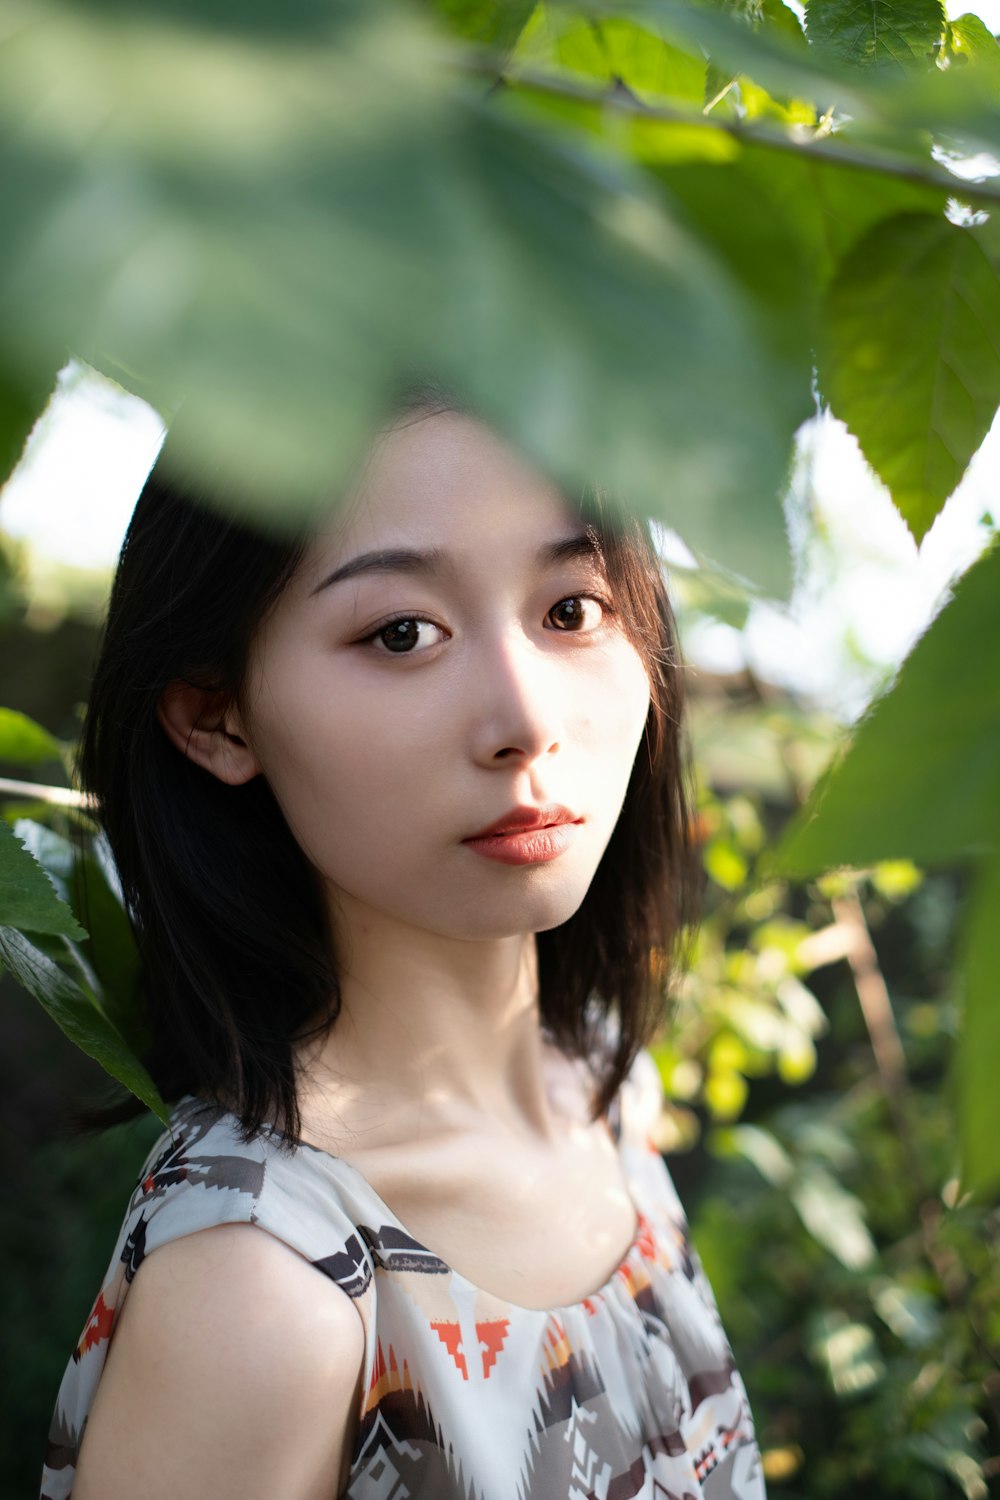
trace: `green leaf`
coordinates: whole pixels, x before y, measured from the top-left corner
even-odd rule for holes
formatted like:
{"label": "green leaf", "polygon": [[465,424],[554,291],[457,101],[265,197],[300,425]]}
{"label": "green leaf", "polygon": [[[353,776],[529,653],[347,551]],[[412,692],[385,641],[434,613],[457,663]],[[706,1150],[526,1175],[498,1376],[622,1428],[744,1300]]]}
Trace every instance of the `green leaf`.
{"label": "green leaf", "polygon": [[1000,1067],[1000,1004],[998,1000],[998,977],[1000,970],[1000,851],[978,864],[963,928],[961,963],[965,994],[965,1015],[958,1048],[956,1096],[958,1103],[962,1152],[962,1177],[964,1186],[985,1193],[1000,1185],[1000,1089],[996,1086]]}
{"label": "green leaf", "polygon": [[[726,163],[693,162],[650,165],[650,172],[665,189],[666,201],[675,204],[674,212],[726,257],[732,276],[746,287],[749,302],[758,317],[758,336],[775,349],[775,365],[789,382],[788,399],[807,388],[811,379],[813,346],[817,331],[821,289],[816,273],[821,263],[807,252],[796,229],[800,209],[782,189],[782,163],[774,161],[774,154],[744,149],[734,161]],[[740,224],[739,234],[732,233],[733,224]]]}
{"label": "green leaf", "polygon": [[620,80],[638,97],[649,103],[672,99],[699,103],[704,97],[706,66],[703,58],[674,46],[654,29],[623,18],[608,18],[600,23],[599,32],[611,78]]}
{"label": "green leaf", "polygon": [[[213,6],[215,27],[168,4],[122,9],[39,2],[14,11],[0,44],[0,173],[5,183],[4,232],[0,245],[0,351],[17,375],[54,340],[104,369],[132,371],[167,412],[188,400],[191,462],[222,469],[243,501],[273,514],[278,493],[292,519],[329,502],[382,412],[390,374],[421,351],[447,284],[447,251],[437,229],[437,140],[456,120],[440,64],[441,38],[407,6],[321,6],[306,29],[282,14],[280,47],[235,3]],[[57,102],[43,121],[36,108],[39,97]]]}
{"label": "green leaf", "polygon": [[788,549],[780,503],[795,430],[813,408],[807,379],[790,380],[779,356],[762,344],[751,302],[706,241],[687,232],[668,200],[623,163],[590,160],[575,143],[544,135],[516,116],[487,111],[457,142],[464,181],[446,208],[451,240],[466,247],[452,267],[448,313],[442,316],[432,360],[558,481],[572,490],[594,483],[673,526],[689,545],[763,586],[783,591],[788,581]]}
{"label": "green leaf", "polygon": [[648,171],[665,188],[672,210],[726,257],[731,274],[744,285],[757,318],[759,340],[774,349],[775,368],[787,383],[788,401],[810,381],[827,284],[846,251],[875,223],[904,209],[944,210],[946,195],[918,184],[895,181],[889,174],[861,172],[814,155],[799,157],[757,145],[743,147],[732,162],[651,162]]}
{"label": "green leaf", "polygon": [[[145,1045],[144,1019],[136,1013],[139,965],[134,935],[117,890],[117,881],[111,856],[103,837],[88,845],[77,846],[42,823],[23,817],[14,826],[14,831],[48,875],[61,898],[69,903],[90,937],[84,955],[71,944],[77,961],[89,965],[94,982],[99,985],[100,1007],[127,1040],[141,1048]],[[65,959],[65,953],[49,950],[56,958]]]}
{"label": "green leaf", "polygon": [[656,163],[650,170],[667,186],[685,217],[725,254],[733,272],[745,280],[757,306],[765,310],[771,334],[808,343],[818,337],[818,320],[826,287],[848,250],[879,222],[904,212],[944,213],[948,196],[944,191],[893,177],[889,172],[860,171],[814,152],[798,156],[756,144],[743,146],[731,161]]}
{"label": "green leaf", "polygon": [[786,1190],[795,1179],[795,1164],[788,1152],[773,1133],[762,1127],[746,1124],[713,1133],[713,1144],[724,1154],[739,1154],[752,1164],[773,1187]]}
{"label": "green leaf", "polygon": [[819,50],[856,66],[895,72],[928,65],[945,29],[946,17],[941,0],[806,0],[806,25],[809,41]]}
{"label": "green leaf", "polygon": [[760,0],[756,7],[759,23],[769,30],[779,33],[794,46],[801,49],[807,46],[807,39],[801,22],[793,10],[781,0]]}
{"label": "green leaf", "polygon": [[700,106],[704,97],[706,70],[704,58],[673,45],[653,27],[622,16],[586,17],[557,6],[538,5],[530,25],[523,32],[505,75],[514,78],[525,69],[565,72],[611,85],[617,80],[646,103],[668,100],[685,100]]}
{"label": "green leaf", "polygon": [[70,908],[60,899],[45,872],[15,836],[6,822],[0,818],[0,924],[20,928],[27,931],[60,935],[75,939],[85,938],[87,934],[78,924]]}
{"label": "green leaf", "polygon": [[118,896],[109,850],[95,844],[82,861],[77,861],[74,895],[79,901],[78,915],[85,924],[90,937],[89,955],[101,986],[102,1008],[125,1038],[142,1051],[148,1043],[146,1016],[137,1013],[140,965],[133,929]]}
{"label": "green leaf", "polygon": [[834,411],[849,426],[919,543],[990,429],[1000,399],[1000,279],[989,255],[990,241],[983,229],[957,225],[941,217],[905,214],[876,225],[847,255],[830,289],[820,361],[820,380]]}
{"label": "green leaf", "polygon": [[536,4],[529,21],[523,29],[506,65],[505,75],[515,79],[526,69],[557,73],[572,73],[585,78],[608,81],[610,75],[605,48],[600,41],[600,24],[598,19],[580,15],[567,7],[545,3]]}
{"label": "green leaf", "polygon": [[876,1256],[876,1248],[865,1221],[863,1205],[857,1197],[849,1192],[820,1164],[811,1162],[803,1164],[789,1194],[791,1200],[807,1230],[846,1267],[853,1270],[860,1270],[872,1263]]}
{"label": "green leaf", "polygon": [[872,1330],[867,1324],[853,1320],[839,1308],[812,1314],[810,1321],[810,1353],[815,1361],[824,1366],[834,1392],[842,1399],[858,1396],[867,1392],[885,1376],[885,1366]]}
{"label": "green leaf", "polygon": [[925,1291],[881,1276],[870,1283],[869,1292],[873,1305],[880,1318],[906,1346],[917,1349],[926,1348],[939,1333],[941,1326],[941,1313],[933,1297]]}
{"label": "green leaf", "polygon": [[450,29],[460,36],[503,53],[512,49],[535,8],[535,0],[432,0],[432,7]]}
{"label": "green leaf", "polygon": [[[517,120],[510,89],[484,93],[442,67],[443,39],[406,7],[332,8],[328,33],[275,45],[241,29],[235,4],[232,38],[154,8],[114,13],[38,0],[22,28],[11,27],[0,50],[0,171],[5,183],[5,230],[0,245],[0,341],[17,350],[56,336],[103,368],[132,369],[182,417],[172,453],[195,481],[279,527],[325,512],[350,479],[399,371],[436,371],[566,483],[603,482],[632,505],[675,523],[692,546],[777,593],[786,593],[791,573],[780,505],[794,431],[813,408],[809,383],[776,367],[773,348],[762,347],[749,301],[711,245],[681,228],[635,166],[570,134]],[[59,106],[39,115],[39,97]]]}
{"label": "green leaf", "polygon": [[706,844],[703,853],[703,863],[708,874],[717,884],[730,891],[737,889],[745,883],[748,872],[747,860],[730,839],[718,837]]}
{"label": "green leaf", "polygon": [[869,867],[884,859],[910,858],[920,865],[951,865],[970,854],[990,853],[1000,847],[1000,548],[996,543],[959,581],[954,595],[910,653],[890,691],[874,705],[855,730],[852,743],[822,778],[774,852],[762,858],[765,875],[810,876],[835,866]]}
{"label": "green leaf", "polygon": [[75,852],[70,841],[43,823],[30,817],[19,817],[13,825],[13,832],[26,849],[45,872],[62,901],[72,905],[71,891]]}
{"label": "green leaf", "polygon": [[126,1087],[164,1122],[169,1122],[167,1109],[148,1073],[107,1018],[98,1010],[92,1000],[76,982],[20,932],[10,927],[0,926],[0,963],[38,1001],[71,1041]]}
{"label": "green leaf", "polygon": [[948,48],[952,61],[959,60],[992,69],[996,72],[1000,69],[1000,44],[979,15],[972,13],[966,13],[949,22],[947,30]]}
{"label": "green leaf", "polygon": [[51,734],[24,714],[12,709],[0,707],[0,760],[20,765],[33,765],[50,761],[60,761],[62,753],[60,744]]}

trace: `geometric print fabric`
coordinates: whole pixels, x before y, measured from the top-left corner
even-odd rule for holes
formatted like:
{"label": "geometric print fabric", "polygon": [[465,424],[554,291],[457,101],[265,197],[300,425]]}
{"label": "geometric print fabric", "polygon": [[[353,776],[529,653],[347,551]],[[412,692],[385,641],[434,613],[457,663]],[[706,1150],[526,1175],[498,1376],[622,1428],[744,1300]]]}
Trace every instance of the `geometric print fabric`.
{"label": "geometric print fabric", "polygon": [[70,1500],[77,1455],[118,1313],[145,1256],[173,1238],[221,1223],[253,1223],[289,1244],[349,1295],[365,1327],[365,1366],[350,1477],[340,1500],[691,1500],[763,1500],[765,1491],[749,1406],[668,1171],[642,1126],[641,1094],[653,1065],[642,1053],[609,1116],[638,1221],[624,1260],[601,1289],[571,1306],[544,1311],[520,1308],[476,1287],[412,1237],[353,1166],[315,1147],[285,1142],[275,1133],[244,1144],[233,1115],[188,1096],[172,1112],[171,1125],[141,1170],[109,1269],[59,1388],[43,1474],[40,1500]]}

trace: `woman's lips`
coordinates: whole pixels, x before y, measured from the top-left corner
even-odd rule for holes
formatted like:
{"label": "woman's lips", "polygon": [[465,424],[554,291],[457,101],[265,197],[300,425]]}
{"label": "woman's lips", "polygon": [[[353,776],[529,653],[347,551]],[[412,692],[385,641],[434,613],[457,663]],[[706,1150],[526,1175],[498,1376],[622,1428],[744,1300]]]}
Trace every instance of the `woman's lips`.
{"label": "woman's lips", "polygon": [[482,835],[464,840],[464,845],[483,857],[508,865],[525,865],[549,862],[557,858],[573,845],[583,820],[561,822],[532,829],[520,829],[508,832]]}
{"label": "woman's lips", "polygon": [[525,804],[516,806],[489,825],[479,830],[464,842],[489,836],[534,831],[553,825],[576,823],[582,820],[573,812],[561,804]]}

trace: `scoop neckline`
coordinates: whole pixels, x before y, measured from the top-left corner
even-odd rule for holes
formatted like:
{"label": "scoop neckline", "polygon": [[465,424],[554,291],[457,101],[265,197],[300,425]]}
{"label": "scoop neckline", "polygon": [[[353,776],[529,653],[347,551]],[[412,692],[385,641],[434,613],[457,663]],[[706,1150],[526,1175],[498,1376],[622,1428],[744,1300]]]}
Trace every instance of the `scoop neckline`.
{"label": "scoop neckline", "polygon": [[[502,1304],[518,1313],[550,1318],[585,1309],[587,1303],[605,1300],[633,1261],[647,1230],[648,1220],[636,1199],[631,1180],[623,1160],[623,1152],[629,1149],[620,1130],[616,1137],[606,1116],[601,1117],[612,1137],[622,1175],[625,1192],[635,1217],[634,1228],[626,1250],[606,1280],[597,1288],[572,1302],[545,1307],[531,1308],[502,1296],[478,1284],[451,1265],[449,1261],[414,1235],[375,1189],[362,1171],[346,1159],[299,1137],[293,1136],[273,1126],[267,1126],[261,1138],[282,1140],[298,1149],[304,1149],[346,1170],[360,1183],[386,1216],[417,1248],[441,1263],[462,1286]],[[199,1100],[193,1095],[187,1095],[180,1103],[190,1100],[218,1110],[220,1118],[227,1116],[235,1120],[233,1113],[222,1106]]]}
{"label": "scoop neckline", "polygon": [[595,1290],[573,1302],[546,1307],[530,1308],[499,1295],[475,1282],[451,1265],[449,1261],[413,1234],[374,1188],[362,1172],[349,1161],[309,1142],[274,1131],[278,1136],[322,1156],[344,1168],[360,1181],[382,1211],[413,1244],[446,1267],[449,1274],[465,1287],[501,1303],[517,1312],[550,1317],[584,1308],[586,1303],[605,1298],[634,1257],[645,1229],[645,1220],[637,1204],[621,1158],[622,1142],[620,1137],[615,1142],[626,1194],[635,1216],[635,1224],[627,1249],[607,1279]]}

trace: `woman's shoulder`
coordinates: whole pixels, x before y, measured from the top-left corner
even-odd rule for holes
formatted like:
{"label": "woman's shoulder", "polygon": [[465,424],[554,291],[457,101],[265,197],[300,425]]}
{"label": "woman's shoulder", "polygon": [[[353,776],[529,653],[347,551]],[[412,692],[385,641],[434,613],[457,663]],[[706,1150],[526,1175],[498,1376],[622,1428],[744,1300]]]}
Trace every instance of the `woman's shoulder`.
{"label": "woman's shoulder", "polygon": [[364,1327],[352,1303],[328,1277],[317,1277],[315,1266],[273,1235],[257,1232],[251,1223],[225,1223],[170,1242],[148,1260],[123,1312],[123,1324],[153,1325],[165,1336],[169,1328],[178,1348],[202,1346],[207,1354],[217,1335],[229,1339],[229,1349],[218,1351],[236,1379],[240,1355],[252,1356],[274,1375],[290,1380],[296,1361],[303,1361],[314,1376],[331,1356],[363,1355]]}
{"label": "woman's shoulder", "polygon": [[[156,1348],[157,1361],[176,1358],[178,1378],[186,1360],[190,1368],[189,1394],[224,1378],[234,1390],[249,1380],[244,1396],[252,1409],[254,1368],[284,1380],[282,1360],[300,1360],[322,1390],[349,1371],[353,1383],[365,1359],[365,1320],[370,1317],[371,1278],[357,1274],[362,1255],[349,1191],[339,1191],[336,1163],[275,1137],[244,1138],[238,1119],[222,1108],[188,1096],[172,1110],[168,1126],[147,1155],[130,1198],[108,1269],[62,1381],[50,1432],[43,1494],[68,1496],[81,1438],[99,1392],[105,1392],[111,1348]],[[116,1411],[128,1406],[132,1362],[119,1352],[113,1362],[121,1373]],[[323,1348],[340,1350],[339,1374],[323,1366]],[[151,1367],[136,1359],[136,1390]],[[274,1333],[274,1357],[267,1348],[268,1328]]]}
{"label": "woman's shoulder", "polygon": [[[188,1484],[219,1471],[209,1488],[215,1495],[300,1494],[289,1453],[331,1486],[351,1445],[364,1365],[364,1329],[349,1299],[285,1244],[245,1223],[228,1223],[170,1241],[145,1259],[121,1312],[88,1422],[73,1493],[81,1498],[140,1492],[152,1496],[186,1492]],[[311,1483],[300,1492],[314,1494]]]}
{"label": "woman's shoulder", "polygon": [[314,1261],[330,1254],[356,1225],[365,1208],[347,1164],[267,1128],[247,1139],[237,1116],[221,1106],[186,1095],[172,1110],[169,1125],[151,1150],[141,1170],[129,1207],[145,1250],[214,1224],[258,1224]]}
{"label": "woman's shoulder", "polygon": [[[252,1220],[223,1222],[171,1240],[146,1257],[122,1312],[122,1323],[185,1321],[191,1330],[218,1325],[240,1330],[239,1341],[251,1346],[283,1330],[301,1335],[304,1343],[313,1344],[310,1319],[314,1313],[333,1319],[342,1330],[363,1334],[363,1326],[355,1310],[328,1278],[317,1279],[314,1265],[276,1236],[258,1231]],[[324,1299],[319,1294],[329,1286],[331,1295]]]}

